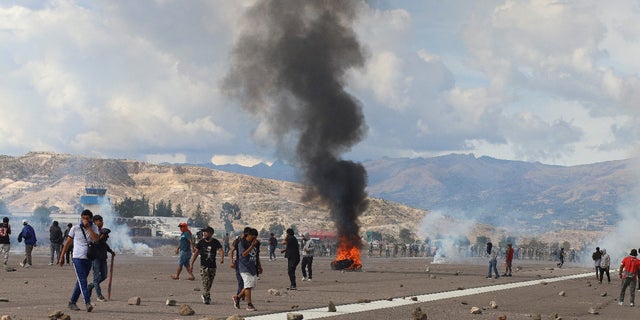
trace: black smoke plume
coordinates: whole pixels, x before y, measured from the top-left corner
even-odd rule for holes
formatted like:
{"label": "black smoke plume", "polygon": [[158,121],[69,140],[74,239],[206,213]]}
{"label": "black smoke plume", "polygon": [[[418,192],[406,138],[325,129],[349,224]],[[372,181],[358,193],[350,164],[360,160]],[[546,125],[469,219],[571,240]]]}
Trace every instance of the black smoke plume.
{"label": "black smoke plume", "polygon": [[241,100],[244,108],[262,120],[257,134],[267,132],[275,138],[279,147],[283,147],[293,138],[296,142],[296,161],[303,170],[307,179],[319,196],[328,202],[340,236],[354,241],[354,245],[359,245],[359,232],[358,217],[367,207],[366,193],[367,175],[363,165],[341,159],[340,155],[362,139],[366,128],[360,103],[344,89],[345,73],[352,68],[362,67],[366,59],[353,28],[360,2],[336,0],[324,1],[286,1],[269,0],[259,1],[247,10],[243,19],[243,27],[237,40],[231,56],[231,67],[224,81],[223,89]]}

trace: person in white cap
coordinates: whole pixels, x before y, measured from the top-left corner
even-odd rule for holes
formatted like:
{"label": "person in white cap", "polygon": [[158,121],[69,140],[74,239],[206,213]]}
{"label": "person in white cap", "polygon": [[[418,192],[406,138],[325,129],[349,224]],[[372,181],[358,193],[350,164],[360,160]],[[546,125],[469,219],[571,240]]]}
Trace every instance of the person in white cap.
{"label": "person in white cap", "polygon": [[302,281],[312,281],[312,266],[315,249],[315,243],[311,238],[309,232],[305,232],[303,235],[302,244],[302,261],[301,266],[303,277]]}
{"label": "person in white cap", "polygon": [[27,268],[31,267],[32,263],[32,253],[33,249],[36,245],[37,240],[35,231],[32,226],[29,225],[27,220],[25,219],[21,222],[23,222],[23,228],[21,232],[18,236],[18,242],[22,242],[24,238],[25,246],[25,257],[20,264],[20,266]]}

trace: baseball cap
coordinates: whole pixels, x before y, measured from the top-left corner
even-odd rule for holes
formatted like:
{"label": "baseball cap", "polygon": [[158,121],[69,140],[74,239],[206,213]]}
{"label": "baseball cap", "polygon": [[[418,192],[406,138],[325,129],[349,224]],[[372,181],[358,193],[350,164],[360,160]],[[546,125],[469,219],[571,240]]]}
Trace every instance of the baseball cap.
{"label": "baseball cap", "polygon": [[22,222],[24,224],[28,224],[28,220],[27,219],[23,219]]}
{"label": "baseball cap", "polygon": [[201,229],[200,231],[204,232],[208,232],[208,233],[212,234],[214,233],[214,229],[212,227],[208,226],[206,227]]}

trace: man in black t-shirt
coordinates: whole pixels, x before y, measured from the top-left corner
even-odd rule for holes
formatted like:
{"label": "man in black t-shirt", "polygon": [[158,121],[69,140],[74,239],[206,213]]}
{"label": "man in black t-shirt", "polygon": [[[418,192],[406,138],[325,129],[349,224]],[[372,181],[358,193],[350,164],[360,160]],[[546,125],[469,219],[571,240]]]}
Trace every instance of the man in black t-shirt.
{"label": "man in black t-shirt", "polygon": [[212,227],[207,227],[201,230],[203,237],[195,246],[196,249],[191,259],[189,271],[193,274],[193,267],[196,259],[200,254],[201,260],[200,272],[202,279],[202,284],[204,291],[203,295],[201,296],[204,304],[211,304],[211,299],[210,290],[216,274],[216,253],[220,255],[220,264],[224,264],[224,254],[222,245],[218,240],[212,237],[214,231]]}
{"label": "man in black t-shirt", "polygon": [[10,240],[9,236],[11,233],[11,227],[9,223],[9,218],[4,216],[2,223],[0,223],[0,253],[3,254],[3,264],[6,266],[8,262],[9,253],[10,249]]}

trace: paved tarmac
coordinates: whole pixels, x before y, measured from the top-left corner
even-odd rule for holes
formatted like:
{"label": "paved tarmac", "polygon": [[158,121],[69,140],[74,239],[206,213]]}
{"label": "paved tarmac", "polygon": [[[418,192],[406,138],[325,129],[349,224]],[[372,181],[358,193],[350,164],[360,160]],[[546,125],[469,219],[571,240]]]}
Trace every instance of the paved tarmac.
{"label": "paved tarmac", "polygon": [[[419,306],[431,319],[498,319],[501,315],[511,319],[532,319],[537,313],[547,320],[554,312],[564,319],[637,319],[640,315],[640,309],[617,305],[616,300],[620,290],[620,284],[617,278],[610,283],[601,284],[589,275],[591,268],[570,264],[558,270],[551,261],[515,261],[514,266],[522,269],[511,276],[487,280],[485,260],[479,259],[468,259],[448,264],[431,264],[430,258],[405,258],[363,257],[363,269],[358,272],[343,272],[331,270],[329,257],[316,257],[314,261],[314,274],[312,282],[303,282],[298,269],[298,291],[287,291],[288,281],[285,258],[274,261],[262,258],[265,271],[254,290],[253,301],[257,311],[238,310],[233,307],[231,298],[236,286],[235,275],[225,258],[225,264],[219,265],[212,291],[213,305],[202,304],[200,277],[196,274],[196,281],[189,281],[184,270],[180,280],[173,280],[169,277],[176,270],[177,257],[142,257],[127,255],[116,255],[111,301],[104,302],[92,301],[95,305],[93,312],[79,311],[68,310],[67,305],[76,277],[70,266],[47,266],[48,258],[42,255],[34,256],[34,266],[25,270],[17,265],[21,257],[16,253],[10,257],[10,266],[17,268],[15,272],[0,272],[0,300],[0,315],[9,315],[14,319],[46,319],[51,312],[60,310],[70,315],[72,319],[224,319],[235,314],[247,317],[267,316],[271,319],[286,319],[286,313],[318,308],[325,309],[331,300],[339,311],[321,316],[328,319],[411,319],[412,312]],[[196,315],[182,316],[178,314],[180,304],[189,304],[194,310]],[[457,291],[465,293],[429,300],[429,294]],[[126,300],[135,296],[141,297],[141,306],[128,305]],[[470,314],[473,305],[483,309],[481,314]],[[269,295],[268,288],[280,290],[281,296]],[[177,306],[166,306],[166,299],[177,300]],[[494,300],[498,307],[494,309],[488,306]],[[589,308],[597,310],[598,314],[589,314]],[[491,290],[478,288],[498,285]],[[505,284],[514,284],[514,287],[499,287]],[[519,287],[515,284],[529,282]],[[106,293],[106,281],[102,287]],[[574,275],[565,279],[557,278]]]}

